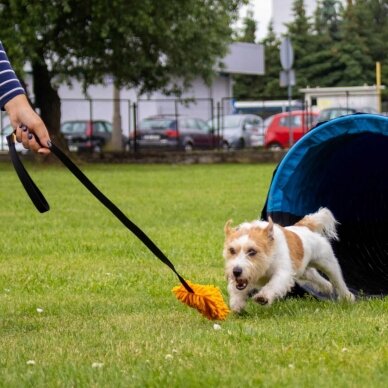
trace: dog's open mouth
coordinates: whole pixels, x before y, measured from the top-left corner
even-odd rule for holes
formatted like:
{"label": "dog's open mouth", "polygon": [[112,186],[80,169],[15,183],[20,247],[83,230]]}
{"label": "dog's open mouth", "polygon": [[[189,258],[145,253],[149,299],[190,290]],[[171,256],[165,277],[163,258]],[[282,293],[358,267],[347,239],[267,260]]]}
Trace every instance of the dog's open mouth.
{"label": "dog's open mouth", "polygon": [[239,290],[243,290],[247,287],[248,283],[248,281],[244,279],[236,279],[236,288]]}

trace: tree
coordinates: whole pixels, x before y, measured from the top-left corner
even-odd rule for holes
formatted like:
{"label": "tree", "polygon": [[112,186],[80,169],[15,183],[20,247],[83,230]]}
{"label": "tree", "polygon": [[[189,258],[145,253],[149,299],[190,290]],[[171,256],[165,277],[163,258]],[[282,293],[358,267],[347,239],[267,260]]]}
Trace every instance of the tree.
{"label": "tree", "polygon": [[[260,76],[248,75],[235,75],[233,78],[233,96],[237,99],[250,99],[254,98],[257,94],[257,86],[260,82]],[[251,43],[255,43],[257,27],[257,23],[254,19],[254,15],[252,10],[249,10],[243,20],[243,24],[241,34],[237,34],[236,40],[242,42]]]}
{"label": "tree", "polygon": [[280,41],[276,36],[273,29],[273,23],[272,20],[269,24],[267,34],[265,38],[261,42],[265,48],[265,66],[266,72],[262,80],[263,89],[261,94],[266,97],[284,99],[287,93],[285,88],[280,88],[279,83],[280,71],[282,70],[280,60]]}
{"label": "tree", "polygon": [[[382,79],[384,84],[388,84],[388,0],[358,0],[353,6],[354,17],[356,18],[359,25],[359,33],[368,47],[368,51],[374,63],[378,61],[382,64]],[[374,74],[369,71],[370,77],[369,84],[373,84],[375,79]],[[387,89],[384,93],[388,93]]]}
{"label": "tree", "polygon": [[319,2],[315,12],[315,25],[314,25],[316,34],[318,37],[322,35],[328,35],[332,41],[338,41],[340,38],[340,32],[342,19],[341,14],[343,10],[342,4],[340,0],[323,0]]}
{"label": "tree", "polygon": [[309,77],[308,75],[311,64],[309,56],[314,48],[313,25],[306,13],[304,4],[304,0],[294,0],[292,8],[294,19],[291,23],[286,24],[288,31],[287,35],[289,36],[293,45],[294,55],[294,65],[296,72],[296,83],[295,90],[309,85]]}
{"label": "tree", "polygon": [[312,42],[313,47],[304,64],[308,64],[306,71],[307,84],[311,87],[323,86],[328,87],[337,86],[340,79],[337,74],[336,70],[338,66],[337,55],[338,49],[334,46],[341,40],[342,12],[342,4],[337,0],[324,0],[319,3],[314,15],[314,27],[313,36],[314,38]]}
{"label": "tree", "polygon": [[[336,75],[338,85],[345,86],[354,86],[374,83],[374,62],[371,55],[369,47],[370,42],[367,41],[366,37],[362,35],[360,25],[362,17],[358,16],[356,8],[352,2],[349,2],[347,7],[344,11],[343,21],[341,30],[340,39],[334,46],[334,50],[336,67],[332,73]],[[364,7],[364,12],[369,12]]]}
{"label": "tree", "polygon": [[[273,23],[269,23],[267,35],[260,43],[264,45],[265,59],[265,74],[260,76],[248,75],[238,75],[234,77],[234,83],[233,94],[236,99],[248,99],[257,100],[273,98],[283,98],[286,94],[284,89],[279,88],[279,73],[281,69],[279,54],[279,47],[280,43],[274,34]],[[253,17],[253,12],[248,12],[244,22],[243,33],[238,40],[242,41],[254,43],[257,24]]]}
{"label": "tree", "polygon": [[117,89],[124,86],[137,88],[140,94],[160,89],[168,93],[179,93],[198,75],[209,83],[214,73],[215,62],[224,56],[231,34],[230,26],[237,16],[238,7],[246,0],[114,0],[109,2],[102,0],[53,0],[49,2],[41,0],[10,0],[0,2],[0,28],[3,42],[15,66],[19,71],[26,62],[31,63],[34,86],[35,104],[40,109],[42,117],[52,134],[59,136],[60,116],[60,101],[57,91],[58,83],[69,82],[73,79],[81,80],[85,88],[89,85],[103,82],[105,75],[112,75]]}

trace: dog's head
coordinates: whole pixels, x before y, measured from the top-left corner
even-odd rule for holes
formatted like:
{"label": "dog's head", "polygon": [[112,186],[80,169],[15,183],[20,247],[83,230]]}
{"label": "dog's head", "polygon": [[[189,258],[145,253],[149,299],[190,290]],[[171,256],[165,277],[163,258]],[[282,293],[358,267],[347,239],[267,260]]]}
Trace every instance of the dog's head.
{"label": "dog's head", "polygon": [[223,255],[225,259],[225,270],[228,281],[234,283],[238,290],[243,290],[251,283],[253,285],[260,279],[265,277],[271,263],[271,254],[274,243],[274,224],[270,218],[268,223],[262,222],[244,223],[234,229],[231,225],[232,221],[230,220],[226,223],[224,228],[225,236]]}

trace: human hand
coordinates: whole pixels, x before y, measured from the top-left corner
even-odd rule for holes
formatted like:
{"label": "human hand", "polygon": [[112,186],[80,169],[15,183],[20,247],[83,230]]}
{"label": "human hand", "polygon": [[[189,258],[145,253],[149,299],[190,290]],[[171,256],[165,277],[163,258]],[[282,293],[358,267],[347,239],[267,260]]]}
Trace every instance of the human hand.
{"label": "human hand", "polygon": [[49,154],[50,152],[49,148],[51,143],[47,129],[39,115],[33,110],[24,94],[21,94],[16,96],[6,103],[4,107],[9,116],[12,127],[16,130],[16,138],[18,142],[22,142],[23,146],[26,148],[42,154]]}

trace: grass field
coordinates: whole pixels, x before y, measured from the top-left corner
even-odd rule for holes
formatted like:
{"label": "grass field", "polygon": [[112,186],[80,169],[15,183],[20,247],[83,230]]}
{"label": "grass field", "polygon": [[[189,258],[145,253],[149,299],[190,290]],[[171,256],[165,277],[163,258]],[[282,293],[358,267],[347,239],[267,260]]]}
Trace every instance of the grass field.
{"label": "grass field", "polygon": [[[0,167],[1,180],[0,201],[1,230],[0,273],[0,387],[305,387],[388,387],[388,300],[360,301],[354,305],[317,301],[311,298],[282,300],[269,308],[250,303],[244,316],[231,315],[218,327],[175,299],[170,289],[179,283],[174,274],[140,243],[61,166],[29,166],[29,170],[51,205],[51,212],[41,215],[33,208],[10,165],[3,163]],[[99,188],[154,240],[169,257],[183,276],[196,283],[218,285],[227,299],[222,260],[223,224],[231,217],[237,223],[257,217],[264,203],[274,166],[269,165],[136,166],[130,165],[93,165],[82,168]]]}

